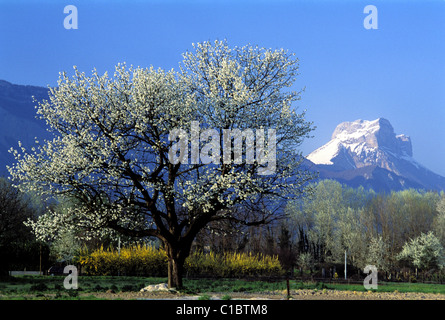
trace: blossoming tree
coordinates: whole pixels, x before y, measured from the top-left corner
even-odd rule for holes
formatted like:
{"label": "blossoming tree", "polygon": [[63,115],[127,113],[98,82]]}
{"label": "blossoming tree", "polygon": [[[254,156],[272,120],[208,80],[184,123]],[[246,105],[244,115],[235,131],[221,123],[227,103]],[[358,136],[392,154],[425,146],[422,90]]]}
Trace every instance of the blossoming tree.
{"label": "blossoming tree", "polygon": [[423,233],[419,236],[406,242],[403,247],[402,251],[398,254],[397,258],[400,260],[406,260],[414,266],[416,270],[416,277],[418,272],[418,267],[424,271],[431,269],[443,269],[445,265],[445,259],[444,248],[434,233],[430,230],[427,234]]}
{"label": "blossoming tree", "polygon": [[[46,122],[55,138],[39,143],[29,151],[23,148],[11,149],[16,158],[16,164],[9,168],[10,175],[18,187],[52,197],[63,195],[76,198],[77,205],[61,212],[48,212],[31,225],[40,238],[65,230],[82,230],[78,234],[86,237],[94,232],[114,232],[137,237],[156,237],[162,240],[168,255],[168,287],[181,287],[183,264],[190,251],[192,243],[198,232],[214,221],[226,219],[246,226],[267,223],[276,218],[276,207],[284,200],[301,196],[306,182],[313,176],[300,168],[302,158],[297,148],[313,129],[311,123],[306,121],[304,112],[298,114],[291,103],[300,99],[300,92],[290,90],[298,72],[298,59],[283,50],[273,50],[249,46],[230,48],[224,40],[194,44],[194,51],[185,53],[179,71],[136,68],[118,65],[113,77],[98,75],[95,69],[90,77],[76,69],[73,78],[62,72],[56,88],[50,88],[49,100],[39,102],[38,113]],[[266,174],[259,172],[269,164],[256,153],[254,161],[236,161],[226,154],[223,161],[222,146],[232,146],[232,140],[222,141],[222,131],[236,130],[274,129],[274,147],[262,152],[264,157],[273,149],[275,161],[273,171]],[[186,130],[198,122],[204,131],[197,137],[201,158],[208,155],[213,161],[193,161],[180,153],[178,161],[172,161],[178,154],[173,147],[180,142],[170,134],[175,130],[191,139],[194,133]],[[253,145],[259,146],[261,140],[256,136],[242,145],[241,152],[245,157]]]}

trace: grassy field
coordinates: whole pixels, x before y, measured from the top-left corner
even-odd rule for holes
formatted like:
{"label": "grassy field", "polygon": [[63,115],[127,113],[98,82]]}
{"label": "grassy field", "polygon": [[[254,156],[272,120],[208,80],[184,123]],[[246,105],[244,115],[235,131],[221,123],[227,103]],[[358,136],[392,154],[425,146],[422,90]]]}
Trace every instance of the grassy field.
{"label": "grassy field", "polygon": [[[77,299],[96,299],[95,293],[104,292],[136,292],[147,285],[167,282],[166,278],[127,277],[97,276],[78,276],[78,290],[66,290],[63,286],[64,276],[16,276],[0,281],[0,299],[60,299],[64,300]],[[200,294],[208,292],[223,292],[227,293],[242,292],[250,293],[257,292],[269,292],[277,290],[286,290],[286,281],[269,282],[263,281],[249,281],[237,279],[201,279],[197,280],[185,279],[183,293],[192,294]],[[379,282],[378,292],[413,292],[445,294],[445,284],[397,283]],[[345,284],[302,282],[290,280],[290,290],[303,289],[326,289],[356,291],[367,291],[362,284]]]}
{"label": "grassy field", "polygon": [[[433,293],[445,294],[445,284],[436,284],[414,283],[399,283],[383,282],[378,283],[378,289],[373,291],[386,292],[393,292],[397,291],[402,293],[403,292]],[[337,290],[358,291],[367,291],[362,284],[325,284],[324,288]],[[323,284],[320,285],[323,286]]]}
{"label": "grassy field", "polygon": [[138,291],[145,286],[151,284],[155,284],[166,281],[166,278],[121,277],[79,276],[78,281],[78,290],[66,290],[63,285],[64,276],[32,276],[26,275],[12,277],[0,281],[0,299],[30,299],[34,298],[39,299],[44,298],[48,295],[52,295],[54,299],[79,299],[79,293],[91,293],[91,295],[82,297],[86,299],[94,299],[94,293],[100,292],[104,292],[111,290],[115,292]]}

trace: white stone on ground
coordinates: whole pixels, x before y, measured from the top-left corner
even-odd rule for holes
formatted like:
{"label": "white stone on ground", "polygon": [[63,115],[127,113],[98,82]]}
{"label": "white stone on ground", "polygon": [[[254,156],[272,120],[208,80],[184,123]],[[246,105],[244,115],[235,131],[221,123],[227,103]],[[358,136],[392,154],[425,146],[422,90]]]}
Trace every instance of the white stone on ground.
{"label": "white stone on ground", "polygon": [[163,283],[159,284],[153,285],[148,285],[148,286],[141,289],[140,292],[145,292],[162,291],[169,291],[167,283]]}

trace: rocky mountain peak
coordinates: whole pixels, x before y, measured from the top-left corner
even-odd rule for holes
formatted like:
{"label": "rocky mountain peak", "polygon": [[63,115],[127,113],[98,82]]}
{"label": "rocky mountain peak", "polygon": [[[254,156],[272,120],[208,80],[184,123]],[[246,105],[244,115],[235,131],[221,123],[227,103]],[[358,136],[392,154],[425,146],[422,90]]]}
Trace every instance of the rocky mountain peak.
{"label": "rocky mountain peak", "polygon": [[445,189],[445,178],[438,176],[418,163],[413,157],[412,143],[410,137],[404,134],[396,134],[391,124],[387,119],[380,118],[372,121],[362,120],[340,123],[335,129],[329,142],[308,155],[307,159],[324,171],[326,177],[333,176],[327,172],[336,172],[335,176],[342,176],[341,172],[348,172],[348,176],[363,175],[363,179],[371,179],[377,167],[380,176],[384,176],[393,181],[397,180],[406,186],[424,186],[428,188]]}
{"label": "rocky mountain peak", "polygon": [[337,126],[332,135],[331,139],[339,138],[337,139],[343,139],[349,135],[359,136],[362,135],[375,133],[377,131],[382,131],[386,134],[391,134],[395,132],[392,126],[389,121],[383,118],[380,118],[372,121],[358,119],[360,120],[349,122],[343,122],[338,125]]}
{"label": "rocky mountain peak", "polygon": [[364,120],[358,120],[351,122],[344,122],[338,125],[333,132],[331,140],[325,145],[311,153],[307,158],[316,164],[333,165],[341,169],[359,168],[368,165],[377,165],[381,167],[390,168],[393,166],[388,163],[389,158],[412,158],[412,146],[410,137],[404,134],[396,135],[390,122],[384,118],[380,118],[372,121]]}
{"label": "rocky mountain peak", "polygon": [[392,153],[403,156],[408,156],[412,157],[412,147],[410,137],[404,134],[396,135],[391,124],[387,119],[381,118],[372,121],[362,120],[358,120],[351,122],[344,122],[338,125],[334,131],[331,140],[339,140],[345,147],[350,149],[354,152],[357,147],[365,147],[369,149],[383,148]]}

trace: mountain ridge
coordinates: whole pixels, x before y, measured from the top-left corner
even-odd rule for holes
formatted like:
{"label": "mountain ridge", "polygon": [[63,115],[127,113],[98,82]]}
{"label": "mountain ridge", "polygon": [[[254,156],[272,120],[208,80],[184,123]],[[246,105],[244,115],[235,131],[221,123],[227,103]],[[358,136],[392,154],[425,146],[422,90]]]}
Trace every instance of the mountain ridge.
{"label": "mountain ridge", "polygon": [[25,148],[34,145],[35,137],[42,139],[49,137],[44,121],[36,118],[37,117],[35,106],[37,103],[33,101],[33,97],[39,101],[44,99],[48,99],[48,89],[42,87],[13,84],[4,80],[0,80],[0,176],[8,176],[6,166],[14,164],[14,157],[7,151],[12,147],[17,148],[19,140]]}
{"label": "mountain ridge", "polygon": [[[408,188],[435,190],[445,190],[445,178],[433,172],[415,160],[413,156],[413,147],[410,137],[404,134],[396,134],[390,122],[382,117],[372,121],[364,120],[357,120],[350,122],[342,122],[335,129],[330,140],[326,144],[310,153],[304,161],[304,166],[309,169],[320,173],[320,178],[333,179],[354,187],[361,185],[372,188],[376,191],[395,191]],[[48,98],[49,89],[36,86],[13,84],[4,80],[0,80],[0,176],[9,175],[5,166],[14,164],[14,158],[8,151],[11,147],[18,148],[18,140],[26,148],[34,145],[35,137],[42,141],[50,136],[46,129],[44,121],[36,118],[36,103],[32,97],[39,101]]]}

